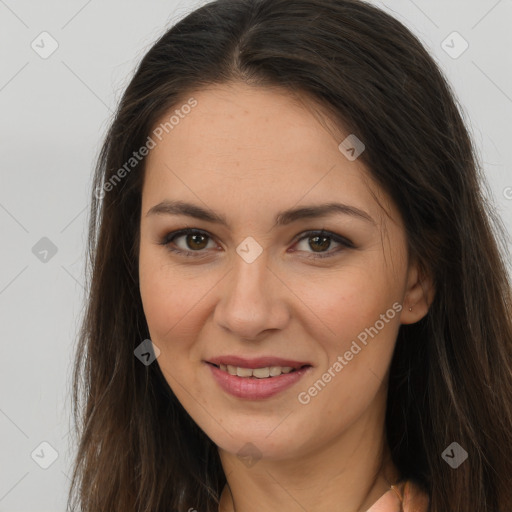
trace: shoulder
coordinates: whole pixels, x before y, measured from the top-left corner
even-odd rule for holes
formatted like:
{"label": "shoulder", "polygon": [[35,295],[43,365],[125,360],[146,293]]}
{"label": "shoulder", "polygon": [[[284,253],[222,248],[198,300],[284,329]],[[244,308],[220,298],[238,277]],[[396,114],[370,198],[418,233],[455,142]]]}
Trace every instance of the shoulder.
{"label": "shoulder", "polygon": [[429,496],[419,487],[411,481],[405,481],[394,485],[371,507],[365,512],[428,512],[429,506]]}
{"label": "shoulder", "polygon": [[429,496],[418,486],[411,481],[407,481],[401,485],[402,506],[403,512],[428,512],[429,506]]}

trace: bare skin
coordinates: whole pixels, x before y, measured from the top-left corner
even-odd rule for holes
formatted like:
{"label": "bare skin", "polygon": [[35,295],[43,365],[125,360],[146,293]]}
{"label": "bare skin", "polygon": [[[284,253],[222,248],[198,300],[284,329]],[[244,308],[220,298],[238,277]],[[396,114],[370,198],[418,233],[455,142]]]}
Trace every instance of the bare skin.
{"label": "bare skin", "polygon": [[[402,218],[386,194],[372,180],[361,160],[349,161],[337,146],[349,134],[330,130],[287,92],[235,83],[207,88],[192,94],[198,104],[148,154],[142,201],[139,271],[141,295],[152,341],[162,351],[157,360],[166,380],[188,413],[218,447],[228,485],[222,494],[218,512],[268,512],[282,509],[290,512],[365,511],[401,477],[389,459],[384,428],[389,367],[400,325],[419,321],[427,312],[433,296],[431,283],[408,256]],[[228,354],[251,358],[265,355],[306,361],[312,366],[298,382],[268,399],[243,399],[225,392],[213,378],[209,358]],[[276,225],[275,216],[283,210],[332,202],[345,204],[365,213],[361,215],[338,213]],[[164,200],[183,200],[224,216],[229,226],[181,215],[148,212]],[[339,356],[343,357],[366,328],[383,325],[375,334],[338,372],[331,368]],[[249,236],[263,249],[250,264],[235,250]],[[207,236],[194,239],[183,235],[164,246],[161,241],[170,233],[185,228],[195,228]],[[351,241],[347,247],[329,237],[325,244],[304,233],[323,229]],[[236,454],[249,443],[257,448],[257,460],[250,464]],[[307,392],[330,369],[331,380],[316,394]],[[169,246],[194,254],[187,256],[170,252]]]}

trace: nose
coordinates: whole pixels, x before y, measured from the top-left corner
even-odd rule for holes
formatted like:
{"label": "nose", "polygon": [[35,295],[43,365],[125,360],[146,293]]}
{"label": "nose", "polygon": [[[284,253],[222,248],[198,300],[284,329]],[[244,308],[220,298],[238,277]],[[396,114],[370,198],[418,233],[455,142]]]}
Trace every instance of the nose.
{"label": "nose", "polygon": [[270,331],[284,329],[289,322],[290,314],[290,298],[293,294],[280,277],[270,266],[267,251],[263,251],[255,260],[249,263],[235,253],[232,269],[221,282],[220,297],[214,312],[214,320],[220,328],[230,333],[235,337],[246,340],[259,340]]}

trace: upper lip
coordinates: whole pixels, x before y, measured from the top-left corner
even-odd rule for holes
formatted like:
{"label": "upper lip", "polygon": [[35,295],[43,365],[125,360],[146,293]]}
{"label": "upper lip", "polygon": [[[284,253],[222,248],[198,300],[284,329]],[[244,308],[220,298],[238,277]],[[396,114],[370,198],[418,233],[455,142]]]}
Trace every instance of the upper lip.
{"label": "upper lip", "polygon": [[291,367],[295,369],[298,369],[304,366],[310,366],[310,363],[276,357],[274,356],[264,356],[256,358],[247,358],[231,355],[227,355],[223,356],[219,356],[208,359],[206,362],[219,366],[222,364],[245,368],[262,368],[275,366],[284,367]]}

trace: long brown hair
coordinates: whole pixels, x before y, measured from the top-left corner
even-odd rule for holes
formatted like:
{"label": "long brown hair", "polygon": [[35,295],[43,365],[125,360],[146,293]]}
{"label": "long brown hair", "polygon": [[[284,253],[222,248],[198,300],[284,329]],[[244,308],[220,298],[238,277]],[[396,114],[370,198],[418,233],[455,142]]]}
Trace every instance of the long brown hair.
{"label": "long brown hair", "polygon": [[[177,401],[156,363],[146,366],[134,357],[134,349],[149,336],[138,287],[138,251],[144,160],[125,173],[118,172],[145,143],[158,119],[204,86],[238,80],[260,87],[276,86],[307,95],[328,109],[333,120],[365,142],[366,150],[360,157],[378,184],[391,195],[404,220],[410,254],[432,278],[437,292],[428,313],[419,323],[400,326],[390,377],[385,430],[394,462],[404,478],[412,479],[431,495],[431,512],[510,512],[512,508],[512,352],[511,287],[505,261],[505,230],[483,192],[482,170],[457,101],[447,81],[418,39],[395,18],[360,0],[216,0],[192,12],[164,34],[145,55],[124,94],[101,151],[95,173],[91,201],[87,279],[89,297],[81,329],[73,376],[74,416],[78,446],[68,504],[70,511],[99,512],[217,510],[219,495],[226,481],[216,448]],[[468,459],[455,470],[440,455],[455,441],[468,452]]]}

